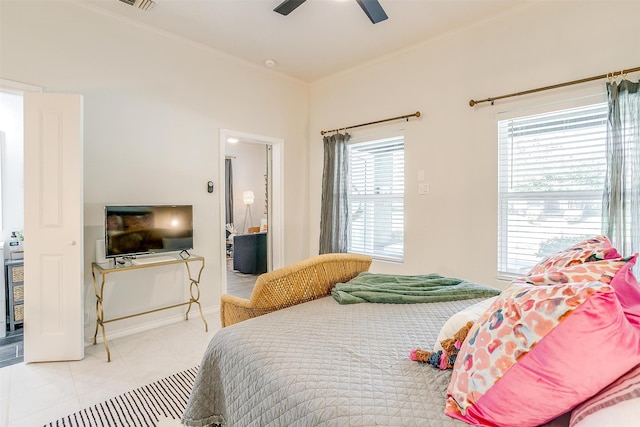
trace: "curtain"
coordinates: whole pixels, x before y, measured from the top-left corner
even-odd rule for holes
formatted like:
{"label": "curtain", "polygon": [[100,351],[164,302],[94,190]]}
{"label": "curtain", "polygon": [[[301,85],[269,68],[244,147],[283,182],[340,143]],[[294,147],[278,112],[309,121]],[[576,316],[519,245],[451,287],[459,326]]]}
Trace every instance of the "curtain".
{"label": "curtain", "polygon": [[232,159],[226,157],[225,162],[225,224],[231,224],[234,222],[233,213],[233,178],[232,163]]}
{"label": "curtain", "polygon": [[319,250],[319,254],[346,252],[348,247],[348,221],[349,217],[348,192],[348,184],[347,180],[348,172],[347,145],[351,135],[338,133],[323,138],[324,146],[324,160],[322,184],[321,216]]}
{"label": "curtain", "polygon": [[615,247],[624,255],[630,255],[640,250],[640,83],[624,79],[619,84],[614,81],[607,83],[608,101],[609,112],[608,116],[606,148],[607,152],[607,171],[603,201],[603,231],[610,239]]}

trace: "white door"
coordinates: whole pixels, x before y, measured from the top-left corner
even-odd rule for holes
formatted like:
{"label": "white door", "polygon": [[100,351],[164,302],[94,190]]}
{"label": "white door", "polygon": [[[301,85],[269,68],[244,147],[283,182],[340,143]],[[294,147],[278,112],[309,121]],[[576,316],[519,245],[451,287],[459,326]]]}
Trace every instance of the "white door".
{"label": "white door", "polygon": [[82,97],[78,95],[24,93],[24,208],[25,262],[24,295],[24,362],[79,360],[84,357],[83,236],[82,164]]}

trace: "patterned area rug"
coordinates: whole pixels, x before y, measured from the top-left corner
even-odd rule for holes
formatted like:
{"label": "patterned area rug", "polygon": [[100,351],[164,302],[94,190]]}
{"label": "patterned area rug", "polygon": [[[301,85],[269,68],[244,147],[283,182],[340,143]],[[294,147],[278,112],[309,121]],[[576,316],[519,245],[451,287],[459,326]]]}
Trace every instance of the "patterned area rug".
{"label": "patterned area rug", "polygon": [[179,425],[179,421],[182,416],[188,400],[198,368],[194,367],[150,384],[128,392],[45,425],[45,427],[112,426],[158,427],[163,425],[167,425],[169,420],[176,420],[174,424]]}

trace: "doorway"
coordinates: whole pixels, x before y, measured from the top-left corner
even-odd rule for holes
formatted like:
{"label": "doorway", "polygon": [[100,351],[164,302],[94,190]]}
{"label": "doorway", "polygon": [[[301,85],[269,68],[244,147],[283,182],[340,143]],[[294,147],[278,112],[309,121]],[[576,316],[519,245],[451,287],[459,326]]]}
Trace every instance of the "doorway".
{"label": "doorway", "polygon": [[24,333],[22,319],[12,325],[8,320],[11,311],[14,311],[14,320],[19,319],[15,315],[16,305],[10,304],[5,281],[5,265],[7,261],[11,261],[15,256],[8,245],[12,231],[21,231],[24,227],[24,202],[23,121],[23,92],[41,92],[40,88],[11,81],[0,79],[0,180],[2,190],[0,200],[0,241],[5,242],[5,247],[0,252],[0,305],[0,368],[24,361]]}
{"label": "doorway", "polygon": [[[11,326],[18,326],[17,320],[31,322],[28,330],[23,330],[23,358],[24,362],[71,360],[81,360],[84,356],[82,293],[82,227],[81,210],[76,208],[82,205],[82,159],[81,155],[82,133],[82,97],[78,95],[42,94],[42,88],[0,79],[0,93],[17,95],[20,102],[2,102],[0,106],[4,109],[8,104],[20,104],[18,119],[8,127],[14,135],[10,137],[3,131],[3,140],[20,154],[2,161],[3,199],[2,237],[16,229],[27,229],[27,237],[31,245],[28,252],[5,249],[2,258],[23,274],[9,276],[14,282],[14,290],[20,288],[18,301],[14,295]],[[59,155],[58,162],[43,162],[53,155]],[[51,189],[59,190],[52,199],[41,195],[52,193]],[[56,260],[43,266],[43,252],[48,256],[45,261]],[[3,154],[11,153],[4,145]],[[14,258],[14,253],[28,255]],[[55,298],[59,295],[67,295],[65,299]],[[71,224],[71,228],[61,228],[65,224]],[[65,168],[57,168],[58,164],[65,164]],[[62,241],[58,236],[63,236],[69,240]],[[47,313],[47,322],[41,318]],[[26,319],[23,313],[30,313]],[[30,173],[23,172],[29,167]],[[56,233],[52,238],[51,229]]]}
{"label": "doorway", "polygon": [[[230,289],[239,296],[248,297],[255,281],[257,273],[249,267],[246,273],[234,272],[233,263],[239,259],[233,260],[234,250],[233,238],[230,242],[227,238],[227,200],[229,193],[225,185],[227,168],[225,164],[229,158],[232,165],[233,177],[233,233],[239,235],[238,243],[242,242],[246,249],[248,240],[252,252],[257,239],[266,249],[266,272],[283,266],[282,164],[282,139],[224,129],[220,130],[220,185],[219,192],[221,211],[221,266],[231,265],[227,268],[221,268],[221,293],[228,293]],[[250,162],[244,169],[254,164],[253,178],[241,177],[243,161]],[[250,226],[257,229],[257,234],[248,233]]]}

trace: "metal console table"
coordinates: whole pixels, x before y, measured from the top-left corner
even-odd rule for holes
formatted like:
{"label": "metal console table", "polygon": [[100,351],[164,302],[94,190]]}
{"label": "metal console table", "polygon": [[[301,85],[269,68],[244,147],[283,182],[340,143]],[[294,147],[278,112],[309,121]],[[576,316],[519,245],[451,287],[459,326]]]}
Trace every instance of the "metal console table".
{"label": "metal console table", "polygon": [[[92,272],[96,301],[96,329],[94,335],[93,344],[97,344],[97,340],[98,329],[101,328],[103,340],[107,354],[107,361],[110,362],[110,352],[106,337],[105,324],[133,317],[173,308],[185,305],[189,306],[184,316],[187,321],[192,304],[197,303],[202,320],[205,326],[205,331],[208,331],[208,325],[204,317],[201,305],[199,301],[200,293],[199,284],[202,272],[205,265],[205,259],[200,256],[192,255],[183,258],[180,254],[162,255],[162,261],[153,262],[141,264],[133,264],[130,260],[126,260],[123,265],[113,260],[106,263],[92,263]],[[190,295],[189,301],[129,315],[111,319],[105,319],[104,315],[103,298],[105,279],[108,274],[152,267],[171,265],[172,264],[183,264],[185,265],[190,283],[189,287]],[[192,262],[197,262],[201,263],[196,276],[193,276],[190,266]],[[100,284],[98,284],[97,275],[100,275]],[[169,261],[169,257],[174,258]]]}

